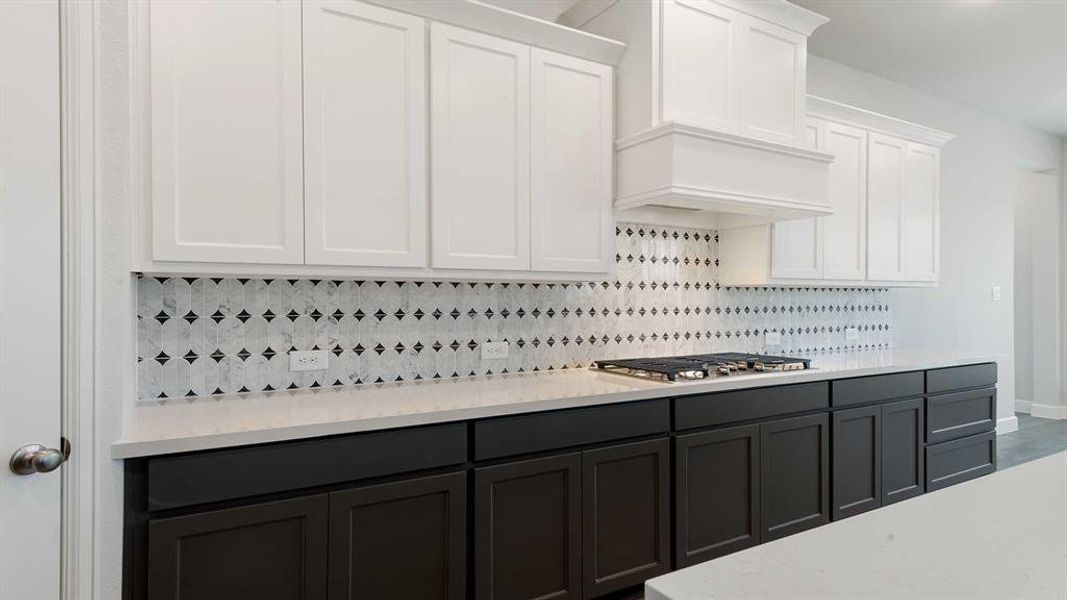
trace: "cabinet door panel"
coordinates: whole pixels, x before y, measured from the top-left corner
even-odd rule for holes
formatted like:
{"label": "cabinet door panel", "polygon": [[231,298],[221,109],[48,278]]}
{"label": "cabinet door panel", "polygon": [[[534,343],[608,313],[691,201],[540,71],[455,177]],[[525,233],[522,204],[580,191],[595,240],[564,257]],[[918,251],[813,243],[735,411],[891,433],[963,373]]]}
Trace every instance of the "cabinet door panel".
{"label": "cabinet door panel", "polygon": [[466,531],[466,473],[454,473],[336,492],[330,495],[330,598],[340,600],[386,597],[455,600],[465,599]]}
{"label": "cabinet door panel", "polygon": [[[777,222],[772,225],[772,277],[776,279],[821,279],[823,274],[823,218],[811,218]],[[813,150],[823,150],[828,122],[810,116],[804,126],[804,146]]]}
{"label": "cabinet door panel", "polygon": [[591,598],[629,587],[670,570],[669,443],[666,439],[615,446],[586,452],[583,456],[583,510],[584,550],[582,559],[584,572],[583,597]]}
{"label": "cabinet door panel", "polygon": [[924,425],[923,398],[887,404],[883,408],[883,465],[882,504],[887,505],[922,494],[925,481],[925,463],[923,455]]}
{"label": "cabinet door panel", "polygon": [[833,460],[833,518],[837,520],[877,508],[882,504],[882,406],[873,406],[835,412],[833,416]]}
{"label": "cabinet door panel", "polygon": [[804,117],[806,81],[806,36],[757,18],[745,17],[741,35],[741,55],[736,59],[743,76],[740,83],[740,118],[742,134],[783,143],[796,144],[800,141]]}
{"label": "cabinet door panel", "polygon": [[434,22],[431,29],[432,245],[432,266],[440,268],[527,270],[530,265],[530,50],[528,46]]}
{"label": "cabinet door panel", "polygon": [[318,495],[177,517],[151,520],[148,526],[148,597],[157,600],[267,600],[320,599],[326,595],[327,495]]}
{"label": "cabinet door panel", "polygon": [[826,130],[824,151],[836,156],[829,169],[829,199],[833,214],[822,218],[823,243],[822,247],[823,275],[824,279],[843,280],[863,280],[866,276],[867,247],[866,243],[867,205],[867,133],[863,130],[834,123],[829,123]]}
{"label": "cabinet door panel", "polygon": [[178,1],[156,1],[150,6],[152,256],[153,260],[298,264],[303,262],[303,217],[300,4],[293,0],[252,0],[241,2],[190,3]]}
{"label": "cabinet door panel", "polygon": [[427,265],[426,112],[426,32],[424,20],[413,16],[349,0],[310,0],[304,3],[306,246],[308,263],[357,266],[418,267]]}
{"label": "cabinet door panel", "polygon": [[477,469],[475,473],[475,563],[476,597],[480,600],[524,600],[538,598],[573,600],[581,597],[581,482],[582,458],[580,452]]}
{"label": "cabinet door panel", "polygon": [[868,277],[873,280],[899,280],[901,276],[901,214],[904,192],[905,144],[902,140],[870,132],[868,146]]}
{"label": "cabinet door panel", "polygon": [[901,221],[902,271],[901,278],[910,281],[937,281],[939,265],[939,149],[909,141],[906,151],[905,179]]}
{"label": "cabinet door panel", "polygon": [[741,30],[743,14],[709,0],[668,0],[663,7],[663,117],[665,121],[676,120],[705,126],[720,130],[737,132],[739,128],[735,49]]}
{"label": "cabinet door panel", "polygon": [[760,446],[759,425],[753,425],[685,435],[676,437],[675,495],[676,511],[676,553],[677,567],[681,568],[756,545],[760,542]]}
{"label": "cabinet door panel", "polygon": [[613,88],[611,67],[534,48],[531,55],[531,136],[532,269],[543,271],[608,272],[613,264],[614,222],[612,198]]}
{"label": "cabinet door panel", "polygon": [[761,490],[761,516],[762,534],[761,541],[766,542],[822,525],[829,521],[830,507],[829,472],[829,418],[826,413],[765,423],[760,426]]}

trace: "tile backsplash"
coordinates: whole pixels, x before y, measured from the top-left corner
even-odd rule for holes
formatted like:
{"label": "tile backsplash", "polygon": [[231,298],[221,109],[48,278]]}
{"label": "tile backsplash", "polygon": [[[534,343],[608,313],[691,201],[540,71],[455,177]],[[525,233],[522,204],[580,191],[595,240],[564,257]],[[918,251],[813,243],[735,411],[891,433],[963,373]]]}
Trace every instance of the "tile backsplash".
{"label": "tile backsplash", "polygon": [[[138,395],[143,399],[327,386],[589,366],[594,359],[721,351],[764,351],[763,332],[780,331],[783,345],[766,349],[777,354],[891,347],[889,291],[885,289],[721,288],[715,282],[719,264],[716,232],[621,223],[617,228],[617,272],[614,281],[558,284],[347,281],[324,279],[249,279],[141,276],[138,280]],[[320,348],[331,352],[328,371],[289,372],[288,351]],[[508,340],[509,358],[481,361],[479,342]],[[859,328],[859,340],[846,342],[844,328]]]}

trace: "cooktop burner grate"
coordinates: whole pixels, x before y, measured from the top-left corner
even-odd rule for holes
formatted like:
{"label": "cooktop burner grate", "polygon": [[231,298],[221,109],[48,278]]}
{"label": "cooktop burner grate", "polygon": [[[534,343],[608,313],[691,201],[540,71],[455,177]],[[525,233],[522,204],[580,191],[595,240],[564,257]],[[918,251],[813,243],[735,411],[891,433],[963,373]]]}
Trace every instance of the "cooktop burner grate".
{"label": "cooktop burner grate", "polygon": [[660,379],[672,382],[678,379],[701,379],[716,376],[724,376],[741,372],[757,372],[802,370],[811,368],[809,359],[741,353],[715,353],[669,357],[626,359],[596,361],[595,365],[599,369],[647,378]]}

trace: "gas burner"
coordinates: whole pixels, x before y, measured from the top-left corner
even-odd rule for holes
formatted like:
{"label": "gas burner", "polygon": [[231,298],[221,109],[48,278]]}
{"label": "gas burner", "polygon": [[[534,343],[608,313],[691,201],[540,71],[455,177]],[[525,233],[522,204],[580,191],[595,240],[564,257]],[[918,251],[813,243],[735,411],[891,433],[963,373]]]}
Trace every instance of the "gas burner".
{"label": "gas burner", "polygon": [[598,369],[644,378],[674,382],[679,379],[695,380],[718,376],[727,376],[743,372],[757,373],[802,370],[812,368],[810,359],[739,353],[713,353],[670,357],[627,359],[596,361],[595,364]]}

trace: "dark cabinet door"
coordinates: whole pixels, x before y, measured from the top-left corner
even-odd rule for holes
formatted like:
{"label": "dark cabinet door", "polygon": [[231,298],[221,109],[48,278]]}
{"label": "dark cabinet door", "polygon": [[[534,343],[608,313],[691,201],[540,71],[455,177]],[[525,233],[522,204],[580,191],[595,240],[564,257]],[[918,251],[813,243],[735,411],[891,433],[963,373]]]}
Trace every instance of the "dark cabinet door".
{"label": "dark cabinet door", "polygon": [[148,526],[148,597],[155,600],[320,600],[326,597],[327,523],[328,496],[317,495],[177,517],[150,520]]}
{"label": "dark cabinet door", "polygon": [[760,539],[760,430],[758,424],[679,436],[675,440],[676,567],[681,568],[756,545]]}
{"label": "dark cabinet door", "polygon": [[536,599],[575,600],[581,597],[581,486],[582,454],[574,453],[480,468],[475,471],[475,561],[476,597],[480,600],[521,600]]}
{"label": "dark cabinet door", "polygon": [[832,480],[832,518],[836,520],[878,508],[882,501],[882,406],[877,405],[868,407],[838,411],[833,414],[832,429]]}
{"label": "dark cabinet door", "polygon": [[584,550],[582,559],[584,575],[582,589],[585,598],[596,597],[640,583],[670,570],[669,492],[669,443],[667,438],[608,447],[583,453],[583,530]]}
{"label": "dark cabinet door", "polygon": [[925,463],[923,453],[924,421],[923,398],[892,403],[883,406],[882,427],[882,504],[887,505],[922,494],[924,490],[925,476]]}
{"label": "dark cabinet door", "polygon": [[760,425],[761,525],[762,529],[761,541],[769,541],[822,525],[829,521],[830,498],[829,489],[829,414],[819,414],[770,422]]}
{"label": "dark cabinet door", "polygon": [[416,598],[430,600],[460,600],[465,598],[466,532],[466,473],[455,473],[364,487],[330,494],[329,597],[333,600],[367,600],[381,598]]}

